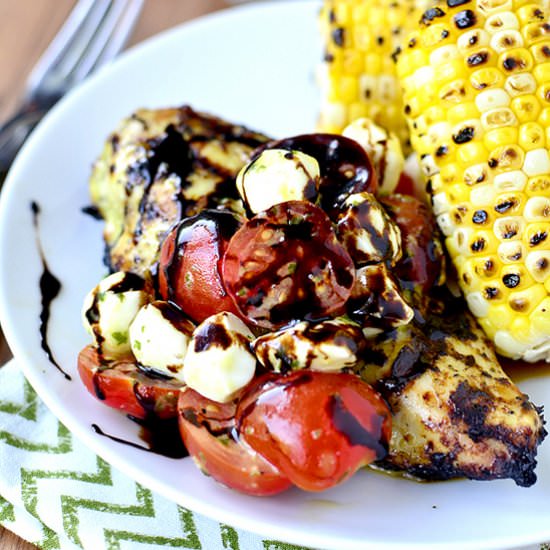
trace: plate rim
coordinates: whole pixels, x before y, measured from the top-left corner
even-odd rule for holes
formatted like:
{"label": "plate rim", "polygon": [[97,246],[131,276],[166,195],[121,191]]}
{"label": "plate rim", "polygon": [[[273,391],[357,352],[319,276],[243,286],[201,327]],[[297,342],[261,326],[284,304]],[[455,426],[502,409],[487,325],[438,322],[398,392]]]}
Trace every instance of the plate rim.
{"label": "plate rim", "polygon": [[[286,10],[292,4],[294,8],[311,9],[321,3],[317,0],[274,0],[235,6],[202,16],[174,27],[147,39],[128,50],[112,63],[78,86],[58,103],[46,116],[33,133],[16,159],[9,173],[0,196],[0,228],[4,227],[5,221],[9,217],[7,212],[10,202],[16,198],[18,174],[31,156],[35,147],[39,147],[42,139],[52,122],[63,118],[63,111],[99,82],[109,79],[109,75],[139,56],[153,44],[169,41],[171,36],[189,32],[204,25],[208,26],[231,17],[240,17],[241,13],[268,8]],[[44,390],[44,385],[32,361],[20,334],[8,313],[11,309],[3,281],[0,277],[0,320],[6,339],[18,365],[39,396],[53,414],[68,427],[71,432],[90,449],[120,471],[153,490],[158,492],[158,484],[152,476],[122,458],[105,446],[92,430],[84,430],[75,416],[67,416],[52,394]],[[162,496],[215,520],[255,533],[264,538],[269,537],[307,546],[314,544],[320,548],[331,548],[346,543],[346,548],[353,549],[365,548],[365,544],[376,544],[377,548],[392,550],[404,547],[401,543],[353,540],[331,537],[324,533],[321,538],[314,533],[306,533],[264,520],[255,520],[252,525],[229,509],[214,508],[192,494],[181,495],[177,490],[163,487]],[[513,537],[507,536],[505,540],[496,538],[482,542],[482,547],[488,549],[511,548],[526,544],[534,544],[550,537],[550,525],[543,537],[536,535],[529,539],[524,536]],[[473,541],[469,544],[463,541],[451,543],[443,541],[410,543],[407,547],[413,549],[435,548],[443,545],[450,549],[480,548],[479,542]],[[3,237],[0,241],[0,259],[5,258]]]}

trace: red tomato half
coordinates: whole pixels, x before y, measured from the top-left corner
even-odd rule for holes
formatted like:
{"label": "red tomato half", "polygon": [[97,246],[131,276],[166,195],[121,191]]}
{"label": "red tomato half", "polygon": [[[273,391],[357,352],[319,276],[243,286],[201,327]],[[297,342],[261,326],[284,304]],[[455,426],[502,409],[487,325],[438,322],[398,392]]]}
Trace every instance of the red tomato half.
{"label": "red tomato half", "polygon": [[234,417],[236,407],[234,403],[221,404],[207,399],[188,387],[180,396],[178,405],[180,433],[188,451],[202,471],[226,486],[244,493],[259,496],[272,495],[283,491],[290,487],[290,481],[279,473],[279,471],[251,448],[235,438]]}
{"label": "red tomato half", "polygon": [[338,241],[328,217],[321,209],[306,201],[289,201],[278,204],[258,214],[239,229],[229,243],[223,262],[223,279],[226,288],[243,314],[256,325],[271,329],[276,328],[298,319],[318,319],[340,311],[349,297],[354,281],[355,271],[353,262],[349,254]]}
{"label": "red tomato half", "polygon": [[354,474],[358,468],[386,455],[391,434],[391,416],[388,407],[380,396],[372,387],[351,374],[329,373],[302,370],[286,375],[267,374],[257,380],[239,404],[237,412],[237,425],[241,436],[259,453],[274,465],[296,485],[304,490],[319,491],[334,486]]}
{"label": "red tomato half", "polygon": [[399,194],[411,196],[416,196],[416,188],[414,180],[405,172],[402,172],[399,179],[398,183],[393,193],[395,194]]}
{"label": "red tomato half", "polygon": [[95,348],[87,345],[80,353],[78,357],[78,372],[85,386],[92,395],[108,406],[122,411],[139,419],[143,419],[153,414],[160,419],[174,418],[177,414],[177,400],[183,384],[169,379],[153,378],[141,372],[132,360],[122,360],[112,361],[107,365],[103,365]]}
{"label": "red tomato half", "polygon": [[224,211],[206,210],[197,215],[186,219],[174,227],[167,235],[161,248],[159,266],[159,292],[164,299],[174,301],[192,320],[199,323],[211,315],[223,311],[238,313],[234,303],[225,290],[220,274],[222,257],[229,240],[239,226],[239,221],[232,213]]}
{"label": "red tomato half", "polygon": [[389,214],[401,231],[402,239],[403,256],[394,269],[394,273],[405,288],[417,288],[422,295],[428,293],[431,289],[444,281],[445,266],[443,249],[439,239],[434,217],[428,206],[414,197],[402,195],[393,195],[380,199]]}

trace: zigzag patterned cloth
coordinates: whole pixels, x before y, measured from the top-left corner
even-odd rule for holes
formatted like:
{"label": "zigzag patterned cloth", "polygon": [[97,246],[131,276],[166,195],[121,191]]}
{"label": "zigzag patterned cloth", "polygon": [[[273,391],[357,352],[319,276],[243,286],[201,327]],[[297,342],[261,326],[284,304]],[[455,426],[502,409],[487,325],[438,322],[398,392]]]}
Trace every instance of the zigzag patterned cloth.
{"label": "zigzag patterned cloth", "polygon": [[189,511],[141,486],[111,466],[88,449],[61,424],[40,400],[15,363],[11,361],[0,369],[0,524],[24,539],[44,549],[72,550],[76,549],[99,550],[180,548],[211,550],[309,550],[302,547],[265,539],[256,535],[235,529]]}

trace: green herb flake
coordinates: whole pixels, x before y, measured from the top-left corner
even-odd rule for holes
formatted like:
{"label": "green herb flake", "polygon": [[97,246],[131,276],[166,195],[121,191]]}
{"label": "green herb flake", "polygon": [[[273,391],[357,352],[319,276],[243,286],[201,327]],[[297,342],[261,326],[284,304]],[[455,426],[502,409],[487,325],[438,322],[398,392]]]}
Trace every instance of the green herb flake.
{"label": "green herb flake", "polygon": [[117,331],[112,333],[112,336],[117,343],[119,346],[128,342],[128,336],[126,333]]}

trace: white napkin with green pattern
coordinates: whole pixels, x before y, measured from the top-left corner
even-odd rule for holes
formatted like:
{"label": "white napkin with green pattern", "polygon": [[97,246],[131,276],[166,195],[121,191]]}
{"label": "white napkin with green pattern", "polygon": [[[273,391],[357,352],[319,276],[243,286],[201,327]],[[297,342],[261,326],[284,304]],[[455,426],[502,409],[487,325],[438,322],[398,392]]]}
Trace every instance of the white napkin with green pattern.
{"label": "white napkin with green pattern", "polygon": [[15,363],[11,361],[0,369],[0,523],[24,539],[45,549],[121,550],[125,549],[182,548],[210,550],[308,550],[298,546],[270,540],[224,525],[183,508],[143,487],[102,460],[71,434],[43,404]]}
{"label": "white napkin with green pattern", "polygon": [[[0,369],[0,524],[43,549],[132,550],[171,548],[181,548],[211,550],[309,550],[301,547],[260,537],[217,522],[178,506],[138,484],[97,456],[72,435],[43,404],[13,360]],[[541,545],[540,550],[549,550],[549,545]],[[537,545],[522,550],[539,550]]]}

